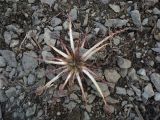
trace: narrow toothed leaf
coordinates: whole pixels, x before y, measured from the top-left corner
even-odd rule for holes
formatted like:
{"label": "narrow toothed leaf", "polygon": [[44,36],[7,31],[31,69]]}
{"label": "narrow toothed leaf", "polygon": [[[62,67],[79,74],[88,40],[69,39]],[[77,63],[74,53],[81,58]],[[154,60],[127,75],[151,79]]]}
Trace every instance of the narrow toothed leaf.
{"label": "narrow toothed leaf", "polygon": [[72,77],[73,73],[73,71],[71,71],[68,75],[62,87],[62,91],[66,85],[71,77]]}
{"label": "narrow toothed leaf", "polygon": [[82,58],[85,58],[87,56],[95,49],[100,45],[105,42],[109,39],[113,37],[115,35],[125,31],[129,29],[122,29],[124,30],[115,31],[117,32],[113,33],[110,35],[106,37],[101,41],[96,44],[92,47],[85,53],[82,55]]}
{"label": "narrow toothed leaf", "polygon": [[64,57],[68,59],[69,58],[71,57],[60,50],[55,47],[50,45],[50,47],[51,47],[58,53]]}
{"label": "narrow toothed leaf", "polygon": [[66,65],[68,63],[64,62],[52,61],[48,60],[44,60],[46,63],[51,64],[62,65]]}
{"label": "narrow toothed leaf", "polygon": [[45,87],[47,87],[47,88],[52,86],[52,82],[53,83],[60,78],[60,76],[64,73],[68,71],[68,69],[65,69],[57,75],[46,84]]}
{"label": "narrow toothed leaf", "polygon": [[105,105],[106,103],[106,102],[103,94],[99,86],[94,78],[87,70],[83,68],[82,70],[84,74],[86,74],[88,76],[95,86],[102,97],[104,101]]}
{"label": "narrow toothed leaf", "polygon": [[78,81],[78,83],[81,89],[83,97],[84,97],[85,102],[87,102],[86,95],[85,95],[82,83],[81,79],[78,72],[77,74],[76,72],[76,77]]}
{"label": "narrow toothed leaf", "polygon": [[108,36],[101,41],[96,44],[92,47],[85,53],[82,55],[82,59],[86,57],[87,56],[100,45],[106,41],[113,36]]}
{"label": "narrow toothed leaf", "polygon": [[82,59],[85,61],[88,59],[94,54],[100,50],[108,44],[105,44],[101,46],[97,48],[96,48],[92,51],[86,56]]}
{"label": "narrow toothed leaf", "polygon": [[74,41],[73,41],[72,28],[71,19],[69,19],[69,32],[70,42],[71,48],[73,52],[74,54],[75,52]]}

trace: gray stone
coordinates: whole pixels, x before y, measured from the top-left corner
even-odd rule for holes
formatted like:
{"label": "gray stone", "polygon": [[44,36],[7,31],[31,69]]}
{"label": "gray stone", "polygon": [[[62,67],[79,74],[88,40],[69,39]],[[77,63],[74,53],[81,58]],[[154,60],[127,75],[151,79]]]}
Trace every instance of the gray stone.
{"label": "gray stone", "polygon": [[128,73],[128,77],[132,80],[138,80],[139,79],[136,73],[136,70],[133,68],[129,70]]}
{"label": "gray stone", "polygon": [[14,67],[9,74],[9,78],[12,79],[16,73],[16,69]]}
{"label": "gray stone", "polygon": [[38,69],[37,72],[36,70],[37,78],[43,78],[45,75],[45,69],[41,68],[42,69]]}
{"label": "gray stone", "polygon": [[135,10],[131,11],[130,15],[131,13],[131,17],[133,21],[133,22],[137,27],[141,27],[142,25],[141,20],[141,16],[138,10]]}
{"label": "gray stone", "polygon": [[146,76],[146,72],[145,69],[142,68],[138,70],[137,73],[137,74],[142,76]]}
{"label": "gray stone", "polygon": [[102,2],[103,4],[107,4],[111,1],[109,0],[100,0],[100,2]]}
{"label": "gray stone", "polygon": [[69,22],[67,21],[66,20],[63,24],[64,31],[65,30],[67,30],[69,26]]}
{"label": "gray stone", "polygon": [[0,50],[0,52],[7,63],[10,67],[17,67],[17,61],[15,55],[15,53],[11,51],[7,50]]}
{"label": "gray stone", "polygon": [[79,99],[77,95],[73,93],[70,95],[70,99],[73,100],[78,100]]}
{"label": "gray stone", "polygon": [[96,27],[100,29],[100,33],[103,35],[106,35],[107,29],[104,25],[98,22],[94,22],[96,26]]}
{"label": "gray stone", "polygon": [[68,104],[63,105],[71,111],[76,107],[77,103],[76,103],[72,101],[70,102],[68,103],[70,104]]}
{"label": "gray stone", "polygon": [[160,47],[158,48],[152,48],[152,50],[160,54]]}
{"label": "gray stone", "polygon": [[121,40],[122,39],[118,36],[116,36],[113,38],[113,42],[115,45],[119,45]]}
{"label": "gray stone", "polygon": [[43,115],[44,111],[41,109],[40,109],[37,114],[37,118],[41,117]]}
{"label": "gray stone", "polygon": [[[108,85],[106,84],[107,83],[97,82],[105,97],[109,96],[110,94],[110,90],[109,92]],[[95,85],[92,84],[92,88],[96,90],[97,92],[97,87],[96,89]],[[98,95],[101,96],[99,93],[98,91]]]}
{"label": "gray stone", "polygon": [[0,119],[3,120],[2,115],[1,104],[0,107]]}
{"label": "gray stone", "polygon": [[87,112],[84,112],[84,115],[83,120],[90,120],[90,117]]}
{"label": "gray stone", "polygon": [[62,23],[62,20],[60,18],[54,17],[53,17],[51,21],[52,28],[53,27],[57,26]]}
{"label": "gray stone", "polygon": [[113,4],[109,4],[109,6],[113,11],[117,13],[120,12],[120,6],[118,5]]}
{"label": "gray stone", "polygon": [[25,52],[23,53],[22,62],[23,70],[26,71],[24,72],[28,74],[30,72],[35,70],[35,69],[38,65],[38,61],[36,60],[37,56],[34,52],[30,51],[29,52]]}
{"label": "gray stone", "polygon": [[16,88],[14,87],[10,87],[9,89],[5,91],[6,95],[8,98],[15,97],[16,95]]}
{"label": "gray stone", "polygon": [[153,10],[153,14],[158,15],[160,15],[160,10],[159,9],[155,7]]}
{"label": "gray stone", "polygon": [[142,57],[142,53],[138,52],[136,52],[136,58],[141,58]]}
{"label": "gray stone", "polygon": [[126,95],[126,89],[121,87],[116,87],[116,94],[122,95]]}
{"label": "gray stone", "polygon": [[107,103],[115,104],[120,102],[120,101],[109,96],[106,98]]}
{"label": "gray stone", "polygon": [[36,79],[36,78],[33,74],[29,74],[27,81],[28,85],[33,85],[35,83]]}
{"label": "gray stone", "polygon": [[94,99],[95,101],[96,96],[92,94],[91,94],[87,96],[88,98],[88,103],[93,103]]}
{"label": "gray stone", "polygon": [[120,68],[130,68],[131,66],[131,61],[127,59],[121,58],[123,57],[118,57],[117,59],[117,63]]}
{"label": "gray stone", "polygon": [[7,97],[4,91],[5,90],[0,89],[0,102],[2,102],[2,103],[6,101],[7,101]]}
{"label": "gray stone", "polygon": [[150,82],[144,89],[144,91],[142,95],[144,99],[145,97],[145,100],[149,100],[147,99],[150,98],[155,95],[154,94],[153,88]]}
{"label": "gray stone", "polygon": [[20,34],[24,32],[23,29],[22,30],[18,24],[9,24],[11,25],[7,25],[6,28],[8,31],[11,31],[20,35]]}
{"label": "gray stone", "polygon": [[63,29],[62,26],[57,26],[53,28],[55,32],[56,31],[61,31]]}
{"label": "gray stone", "polygon": [[142,24],[143,25],[147,25],[148,23],[148,18],[144,18],[146,19],[143,19]]}
{"label": "gray stone", "polygon": [[119,74],[116,70],[110,69],[106,69],[104,72],[105,77],[108,82],[110,82],[117,83],[121,76]]}
{"label": "gray stone", "polygon": [[156,101],[160,101],[160,93],[155,93],[154,100]]}
{"label": "gray stone", "polygon": [[42,3],[48,4],[51,8],[52,6],[55,2],[57,0],[41,0],[41,4]]}
{"label": "gray stone", "polygon": [[35,2],[35,0],[28,0],[28,4],[29,3],[31,4]]}
{"label": "gray stone", "polygon": [[0,75],[0,89],[3,89],[6,84],[7,80],[3,75]]}
{"label": "gray stone", "polygon": [[45,28],[44,31],[44,40],[46,44],[50,46],[50,45],[54,46],[56,42],[56,38],[53,36],[57,36],[58,38],[59,34],[57,30],[57,32],[53,32],[51,31],[47,28]]}
{"label": "gray stone", "polygon": [[122,69],[124,68],[120,69],[120,72],[119,72],[121,76],[122,78],[123,76],[123,78],[127,76],[128,70],[129,69],[124,69],[126,68]]}
{"label": "gray stone", "polygon": [[0,57],[0,67],[5,67],[6,65],[5,59],[1,56]]}
{"label": "gray stone", "polygon": [[30,117],[34,115],[36,111],[37,105],[35,104],[31,107],[27,108],[26,113],[26,117]]}
{"label": "gray stone", "polygon": [[150,76],[151,81],[157,90],[159,93],[160,91],[160,74],[156,73],[152,73]]}
{"label": "gray stone", "polygon": [[128,91],[127,89],[127,94],[130,96],[134,96],[134,92],[133,91],[129,89]]}
{"label": "gray stone", "polygon": [[160,56],[156,56],[155,60],[159,63],[160,63]]}
{"label": "gray stone", "polygon": [[158,33],[154,33],[154,38],[158,41],[160,41],[160,32]]}
{"label": "gray stone", "polygon": [[[77,32],[72,31],[72,35],[73,39],[79,39],[80,38],[80,34],[81,33]],[[69,36],[69,31],[68,34]]]}
{"label": "gray stone", "polygon": [[139,98],[140,96],[141,98],[141,93],[142,93],[140,89],[139,89],[133,85],[131,85],[131,86],[133,90]]}
{"label": "gray stone", "polygon": [[157,23],[157,27],[160,31],[160,19],[158,19]]}
{"label": "gray stone", "polygon": [[116,19],[107,19],[105,23],[105,26],[110,27],[119,27],[126,26],[126,25],[128,22],[128,20]]}
{"label": "gray stone", "polygon": [[19,44],[19,40],[12,40],[10,44],[11,49],[12,48],[15,47]]}
{"label": "gray stone", "polygon": [[76,7],[73,8],[73,10],[72,8],[70,13],[72,21],[77,20],[77,14],[78,12]]}
{"label": "gray stone", "polygon": [[4,34],[5,43],[8,45],[10,44],[11,40],[11,33],[7,31],[5,31]]}

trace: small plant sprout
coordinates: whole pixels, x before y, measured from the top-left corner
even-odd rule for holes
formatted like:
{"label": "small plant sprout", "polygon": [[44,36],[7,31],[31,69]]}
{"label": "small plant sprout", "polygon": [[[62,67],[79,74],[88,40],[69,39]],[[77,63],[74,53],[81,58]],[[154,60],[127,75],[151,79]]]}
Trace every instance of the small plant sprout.
{"label": "small plant sprout", "polygon": [[73,39],[72,32],[72,26],[71,19],[69,16],[69,36],[70,48],[71,49],[67,48],[66,44],[62,43],[62,45],[64,49],[64,51],[60,50],[54,46],[50,45],[51,48],[56,52],[58,56],[60,56],[62,57],[54,58],[54,60],[50,60],[44,59],[45,62],[49,64],[59,65],[61,66],[60,69],[63,70],[59,73],[44,86],[40,88],[40,86],[37,90],[39,94],[40,90],[42,92],[44,89],[49,88],[53,85],[53,83],[59,79],[62,75],[67,74],[65,81],[62,86],[61,89],[63,90],[67,84],[70,80],[77,80],[78,83],[80,87],[84,100],[87,101],[86,95],[85,95],[83,86],[82,81],[82,77],[80,76],[84,75],[88,77],[92,82],[95,86],[97,90],[102,97],[105,104],[106,105],[107,105],[106,101],[101,89],[97,83],[94,77],[96,75],[89,67],[87,63],[86,63],[89,58],[91,58],[91,56],[103,48],[107,45],[106,41],[111,38],[115,35],[125,31],[126,29],[118,31],[117,31],[114,33],[112,33],[108,36],[99,42],[89,49],[84,53],[79,52],[84,48],[85,39],[79,45],[75,46]]}

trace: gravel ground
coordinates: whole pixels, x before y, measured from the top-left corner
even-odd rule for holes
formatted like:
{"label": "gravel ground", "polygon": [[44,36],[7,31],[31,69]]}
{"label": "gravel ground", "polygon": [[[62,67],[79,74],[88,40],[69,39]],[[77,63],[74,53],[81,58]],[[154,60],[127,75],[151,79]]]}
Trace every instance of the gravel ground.
{"label": "gravel ground", "polygon": [[[160,0],[74,0],[70,2],[66,0],[0,0],[0,120],[160,120],[160,34]],[[38,86],[42,86],[56,75],[55,70],[56,66],[47,64],[40,60],[46,52],[50,56],[54,56],[54,52],[48,45],[52,44],[58,46],[61,38],[65,40],[67,45],[69,40],[68,31],[67,13],[71,13],[73,28],[73,38],[76,41],[86,35],[87,39],[86,49],[88,49],[96,43],[101,40],[110,33],[121,29],[130,28],[122,34],[117,35],[112,39],[107,47],[96,54],[92,59],[92,61],[96,67],[97,74],[104,79],[97,81],[105,96],[108,104],[109,113],[105,110],[103,101],[90,81],[84,79],[84,86],[88,100],[87,104],[84,103],[81,93],[80,88],[77,83],[70,87],[66,87],[62,94],[58,89],[60,84],[62,84],[65,76],[61,78],[50,88],[40,95],[36,95],[35,91]]]}

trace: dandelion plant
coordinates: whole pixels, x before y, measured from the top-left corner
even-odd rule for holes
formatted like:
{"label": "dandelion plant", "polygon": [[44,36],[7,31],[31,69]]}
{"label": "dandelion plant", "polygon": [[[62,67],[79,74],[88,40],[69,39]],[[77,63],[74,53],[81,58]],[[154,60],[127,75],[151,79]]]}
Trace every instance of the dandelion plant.
{"label": "dandelion plant", "polygon": [[[84,53],[79,52],[84,48],[85,39],[80,43],[81,44],[76,46],[73,39],[72,32],[72,27],[71,18],[69,18],[69,36],[70,48],[66,48],[68,47],[64,44],[62,44],[64,51],[61,50],[52,45],[49,46],[61,57],[55,58],[53,59],[55,60],[50,60],[44,59],[45,62],[49,64],[52,64],[61,66],[60,69],[63,70],[52,79],[48,82],[47,82],[43,88],[43,89],[50,88],[53,84],[53,83],[59,79],[62,75],[67,74],[66,78],[63,84],[61,89],[64,89],[67,84],[70,80],[77,80],[78,83],[80,87],[84,100],[87,101],[86,95],[85,95],[83,86],[82,82],[82,78],[81,76],[82,74],[88,77],[92,82],[95,86],[97,90],[102,97],[105,104],[106,106],[106,101],[101,89],[97,83],[94,76],[96,75],[89,67],[87,64],[87,60],[90,58],[97,52],[103,48],[107,45],[106,41],[111,38],[115,35],[124,31],[125,30],[121,30],[111,34],[99,42],[89,49]],[[40,90],[42,90],[42,86],[41,89],[37,89],[37,91]]]}

